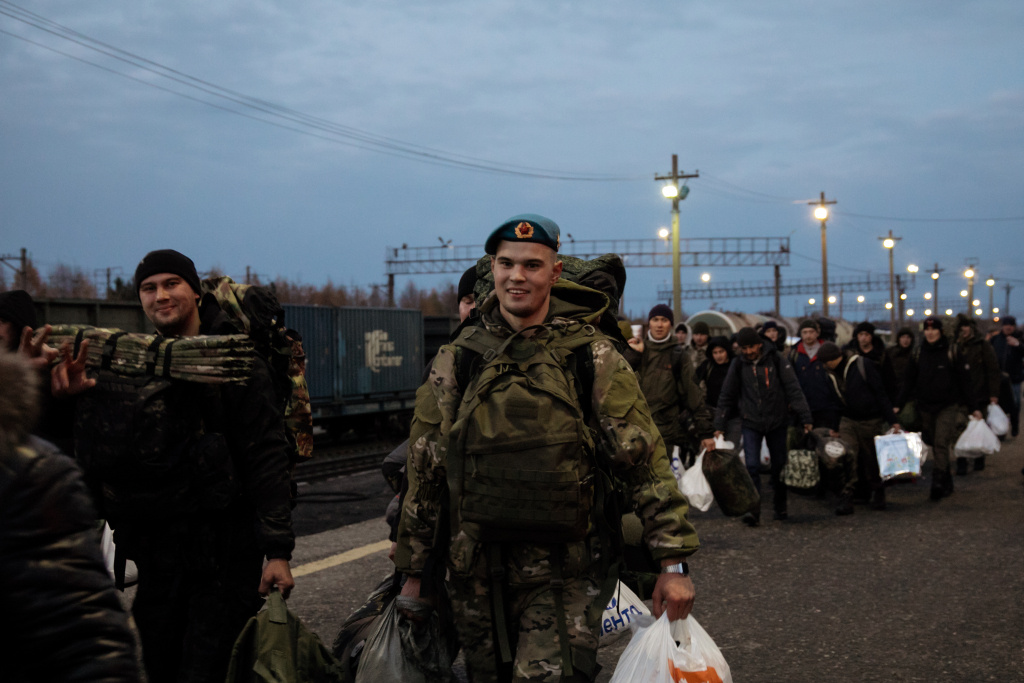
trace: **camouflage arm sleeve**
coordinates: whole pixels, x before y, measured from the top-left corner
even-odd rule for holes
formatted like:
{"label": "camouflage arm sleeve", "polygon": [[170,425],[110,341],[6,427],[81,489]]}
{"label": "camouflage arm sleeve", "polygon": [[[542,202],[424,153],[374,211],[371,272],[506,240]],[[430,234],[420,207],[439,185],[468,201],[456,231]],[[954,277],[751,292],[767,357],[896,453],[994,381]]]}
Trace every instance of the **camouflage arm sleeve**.
{"label": "camouflage arm sleeve", "polygon": [[671,470],[664,443],[653,421],[634,374],[627,363],[608,341],[601,340],[593,343],[594,377],[592,401],[600,428],[600,435],[615,472],[629,486],[634,509],[644,525],[644,537],[655,559],[689,556],[700,548],[696,533],[687,518],[688,503],[679,490]]}
{"label": "camouflage arm sleeve", "polygon": [[685,402],[685,406],[691,413],[697,438],[702,440],[713,438],[712,415],[705,402],[704,391],[697,382],[693,365],[684,358],[680,366],[680,375],[677,379],[679,393]]}
{"label": "camouflage arm sleeve", "polygon": [[416,404],[410,434],[407,466],[408,490],[405,496],[398,529],[395,563],[399,571],[416,576],[422,571],[432,550],[435,532],[442,503],[447,495],[446,466],[443,454],[438,452],[438,442],[451,427],[461,398],[455,375],[456,364],[455,347],[445,346],[440,349],[431,367],[428,379],[417,391]]}

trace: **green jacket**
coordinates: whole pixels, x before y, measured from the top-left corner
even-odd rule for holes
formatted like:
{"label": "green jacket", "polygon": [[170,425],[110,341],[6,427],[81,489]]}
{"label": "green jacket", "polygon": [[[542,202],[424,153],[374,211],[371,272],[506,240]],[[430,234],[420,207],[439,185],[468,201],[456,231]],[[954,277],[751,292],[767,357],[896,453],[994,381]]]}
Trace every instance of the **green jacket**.
{"label": "green jacket", "polygon": [[655,422],[667,443],[678,443],[684,439],[687,427],[686,420],[692,416],[698,439],[713,438],[713,431],[710,413],[705,404],[703,392],[694,379],[694,367],[685,350],[671,333],[666,340],[659,342],[653,341],[648,337],[644,342],[644,351],[633,365],[638,370],[640,385]]}
{"label": "green jacket", "polygon": [[[699,545],[696,533],[687,519],[688,505],[675,483],[663,441],[653,421],[633,371],[608,339],[598,333],[590,346],[594,364],[590,425],[604,442],[618,476],[628,483],[634,508],[644,525],[644,538],[655,559],[685,557],[697,551]],[[399,527],[396,565],[400,571],[418,577],[432,552],[440,506],[448,495],[445,453],[438,450],[438,441],[450,430],[457,417],[463,395],[457,379],[457,348],[449,344],[441,348],[433,361],[428,381],[419,388],[411,432],[407,470],[409,483]],[[562,280],[554,285],[547,324],[568,319],[594,324],[609,305],[606,295]],[[477,528],[467,522],[453,532],[448,557],[449,567],[461,576],[471,573],[481,545]],[[551,549],[541,545],[513,544],[521,576],[509,576],[510,583],[550,581],[550,567],[545,563]],[[480,305],[481,323],[496,335],[510,336],[512,332],[500,315],[496,296],[492,294]],[[565,572],[571,573],[591,563],[587,541],[569,544]]]}
{"label": "green jacket", "polygon": [[992,397],[998,397],[1000,393],[1001,374],[995,352],[991,344],[978,333],[976,325],[973,325],[974,333],[967,341],[959,338],[954,342],[954,356],[957,360],[963,383],[962,392],[969,405],[970,410],[979,410],[984,413]]}

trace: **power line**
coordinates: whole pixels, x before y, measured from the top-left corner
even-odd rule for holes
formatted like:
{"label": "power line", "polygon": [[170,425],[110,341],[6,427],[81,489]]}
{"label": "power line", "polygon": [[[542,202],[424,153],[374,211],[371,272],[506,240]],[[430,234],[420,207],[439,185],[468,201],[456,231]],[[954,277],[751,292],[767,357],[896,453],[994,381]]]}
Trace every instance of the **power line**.
{"label": "power line", "polygon": [[[443,151],[378,135],[307,114],[225,88],[92,38],[4,0],[0,0],[0,14],[57,37],[177,84],[296,125],[300,128],[259,117],[135,77],[7,31],[1,33],[108,72],[204,105],[274,126],[353,147],[436,164],[489,173],[558,180],[600,182],[614,182],[648,180],[648,175],[627,176],[604,174],[573,173],[508,164]],[[311,132],[306,128],[328,134],[322,135]]]}

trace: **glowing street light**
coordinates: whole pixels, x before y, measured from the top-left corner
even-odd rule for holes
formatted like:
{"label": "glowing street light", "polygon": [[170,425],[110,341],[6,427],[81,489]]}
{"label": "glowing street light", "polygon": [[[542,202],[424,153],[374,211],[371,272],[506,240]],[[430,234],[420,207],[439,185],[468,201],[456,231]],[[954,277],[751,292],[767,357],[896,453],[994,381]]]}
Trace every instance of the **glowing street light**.
{"label": "glowing street light", "polygon": [[914,315],[914,309],[907,309],[906,314],[909,317],[913,317]]}
{"label": "glowing street light", "polygon": [[710,274],[705,272],[701,275],[701,279],[704,283],[708,283],[709,282],[711,278]]}
{"label": "glowing street light", "polygon": [[997,312],[994,308],[994,302],[993,298],[994,294],[994,287],[996,282],[994,277],[990,276],[985,283],[989,290],[989,309],[993,310],[993,314]]}
{"label": "glowing street light", "polygon": [[947,316],[951,316],[953,313],[952,309],[946,309],[945,311],[945,315]]}
{"label": "glowing street light", "polygon": [[891,311],[893,309],[893,305],[892,302],[886,302],[885,307],[886,309]]}
{"label": "glowing street light", "polygon": [[925,309],[924,314],[924,315],[929,316],[933,315],[932,314],[932,309]]}
{"label": "glowing street light", "polygon": [[827,206],[837,204],[836,200],[826,201],[823,190],[820,194],[820,200],[816,202],[812,201],[807,204],[815,206],[813,213],[814,218],[820,221],[821,225],[822,269],[822,282],[823,316],[829,317],[828,278],[827,247],[826,227],[829,216],[829,210]]}
{"label": "glowing street light", "polygon": [[679,190],[678,186],[673,183],[664,185],[661,190],[664,197],[668,199],[676,199],[679,195]]}
{"label": "glowing street light", "polygon": [[964,271],[964,277],[970,279],[974,277],[975,275],[975,271],[971,268],[969,268]]}
{"label": "glowing street light", "polygon": [[[976,273],[973,266],[969,265],[965,270],[963,274],[968,281],[967,296],[968,300],[972,302],[972,306],[978,306],[974,299],[974,291],[975,277]],[[970,315],[972,311],[969,307],[968,314]]]}
{"label": "glowing street light", "polygon": [[995,307],[991,309],[993,314],[998,314],[1000,310],[998,307]]}
{"label": "glowing street light", "polygon": [[979,316],[983,315],[983,311],[981,308],[977,308],[976,310],[975,308],[975,314]]}
{"label": "glowing street light", "polygon": [[900,300],[906,300],[907,298],[907,297],[906,293],[901,293],[900,296]]}
{"label": "glowing street light", "polygon": [[658,181],[666,181],[661,190],[663,196],[672,201],[672,220],[671,229],[672,251],[673,287],[673,312],[676,320],[682,319],[679,227],[679,202],[687,197],[689,189],[684,183],[680,188],[679,181],[699,177],[699,173],[690,174],[680,173],[678,169],[678,155],[672,154],[672,175],[660,176],[656,175],[654,179]]}
{"label": "glowing street light", "polygon": [[919,270],[918,266],[914,264],[911,264],[907,266],[907,270],[908,272],[913,274],[918,272]]}
{"label": "glowing street light", "polygon": [[897,326],[896,312],[892,302],[896,301],[894,278],[894,248],[896,243],[900,238],[894,237],[892,231],[890,230],[887,237],[881,238],[883,247],[888,251],[889,259],[889,302],[885,305],[890,312],[890,319],[891,329],[895,330]]}
{"label": "glowing street light", "polygon": [[923,298],[926,300],[930,300],[933,298],[933,294],[931,292],[928,292],[924,293]]}
{"label": "glowing street light", "polygon": [[985,284],[989,287],[993,287],[995,285],[995,281],[994,279],[990,277],[990,278],[986,280]]}
{"label": "glowing street light", "polygon": [[960,295],[960,296],[965,298],[969,295],[968,294],[967,290],[961,290]]}
{"label": "glowing street light", "polygon": [[661,227],[658,232],[658,236],[662,239],[666,239],[669,237],[670,233],[669,229],[665,227]]}
{"label": "glowing street light", "polygon": [[972,301],[972,305],[976,307],[980,306],[980,300],[976,299]]}
{"label": "glowing street light", "polygon": [[864,303],[865,299],[865,298],[863,295],[859,295],[857,298],[858,303]]}
{"label": "glowing street light", "polygon": [[813,298],[809,298],[808,300],[808,304],[813,306],[814,304],[815,306],[816,300]]}
{"label": "glowing street light", "polygon": [[887,238],[883,240],[883,247],[887,249],[893,249],[895,245],[895,240],[891,238]]}
{"label": "glowing street light", "polygon": [[828,297],[827,301],[831,304],[835,304],[837,300],[835,296],[833,295],[832,295]]}

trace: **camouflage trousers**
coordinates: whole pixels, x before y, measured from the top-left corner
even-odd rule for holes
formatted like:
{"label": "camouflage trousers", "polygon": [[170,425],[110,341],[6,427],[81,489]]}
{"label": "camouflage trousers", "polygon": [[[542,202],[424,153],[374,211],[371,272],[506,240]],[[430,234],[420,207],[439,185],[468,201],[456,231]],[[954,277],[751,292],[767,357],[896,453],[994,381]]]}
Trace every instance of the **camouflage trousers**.
{"label": "camouflage trousers", "polygon": [[852,495],[857,488],[870,489],[880,488],[882,485],[874,441],[875,436],[883,434],[886,428],[886,421],[881,418],[858,420],[842,417],[839,428],[840,437],[849,450],[848,455],[843,457],[843,482],[842,493]]}
{"label": "camouflage trousers", "polygon": [[[513,657],[511,665],[501,663],[492,609],[492,581],[487,576],[487,561],[484,556],[472,576],[449,576],[449,587],[455,623],[470,679],[474,683],[498,681],[590,681],[596,673],[596,654],[604,605],[595,605],[603,579],[596,571],[586,570],[575,576],[566,576],[562,593],[566,624],[574,669],[573,678],[562,679],[562,653],[557,612],[551,583],[505,583],[504,588],[504,605],[506,628]],[[523,568],[510,567],[512,575]]]}

